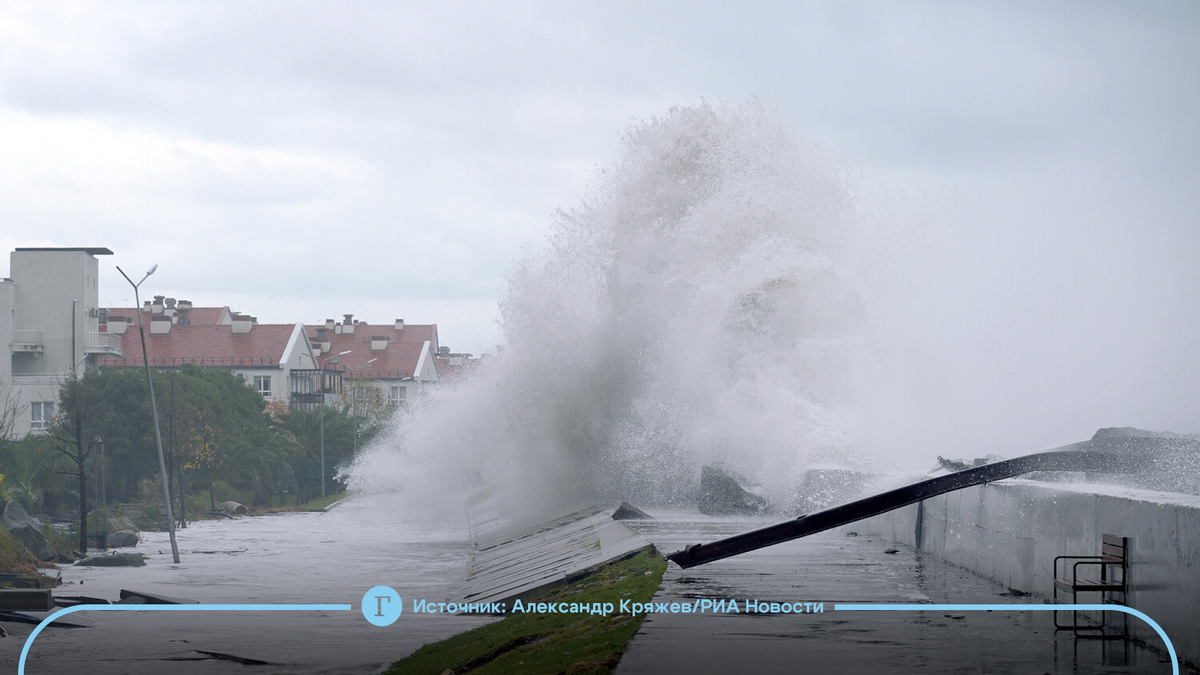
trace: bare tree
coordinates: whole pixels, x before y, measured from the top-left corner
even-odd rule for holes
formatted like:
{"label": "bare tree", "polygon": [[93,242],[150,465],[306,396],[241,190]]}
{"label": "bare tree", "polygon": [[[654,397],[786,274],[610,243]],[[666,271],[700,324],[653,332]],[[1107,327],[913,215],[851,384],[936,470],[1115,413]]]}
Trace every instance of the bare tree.
{"label": "bare tree", "polygon": [[79,550],[86,553],[88,546],[88,530],[87,487],[90,470],[89,461],[100,440],[97,431],[97,406],[85,381],[77,378],[69,378],[59,386],[59,410],[49,430],[53,445],[67,461],[69,469],[58,473],[77,477],[79,493]]}
{"label": "bare tree", "polygon": [[15,440],[15,433],[16,421],[29,407],[21,403],[19,394],[13,392],[9,386],[0,384],[0,442],[5,442]]}

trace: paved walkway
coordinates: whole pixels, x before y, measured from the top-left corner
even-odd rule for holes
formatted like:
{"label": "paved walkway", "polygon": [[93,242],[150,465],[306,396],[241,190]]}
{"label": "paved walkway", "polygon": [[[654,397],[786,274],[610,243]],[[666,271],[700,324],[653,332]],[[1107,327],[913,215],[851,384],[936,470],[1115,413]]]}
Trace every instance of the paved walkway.
{"label": "paved walkway", "polygon": [[[824,603],[824,614],[651,614],[619,663],[617,674],[664,673],[800,672],[849,674],[866,673],[1170,673],[1170,664],[1154,653],[1121,640],[1076,640],[1068,634],[1055,634],[1049,612],[971,612],[957,618],[942,612],[833,612],[834,603],[909,603],[974,604],[1043,602],[1039,598],[1015,597],[1002,587],[935,558],[900,547],[894,554],[890,542],[833,531],[686,570],[671,564],[654,602],[693,602],[697,598],[737,600],[743,611],[745,600]],[[766,521],[706,519],[702,516],[684,515],[630,523],[667,554],[687,544],[704,542],[763,526]]]}

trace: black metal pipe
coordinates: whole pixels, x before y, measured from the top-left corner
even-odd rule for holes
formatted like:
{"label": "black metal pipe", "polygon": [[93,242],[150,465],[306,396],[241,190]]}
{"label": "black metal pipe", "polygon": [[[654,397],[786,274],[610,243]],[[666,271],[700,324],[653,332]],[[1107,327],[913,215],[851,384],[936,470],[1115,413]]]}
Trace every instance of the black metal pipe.
{"label": "black metal pipe", "polygon": [[744,553],[813,534],[900,508],[939,495],[977,485],[1036,471],[1056,470],[1063,471],[1124,472],[1133,470],[1143,459],[1136,453],[1097,449],[1111,444],[1088,441],[1052,450],[988,464],[933,478],[771,526],[709,543],[692,545],[667,556],[681,567],[687,568]]}

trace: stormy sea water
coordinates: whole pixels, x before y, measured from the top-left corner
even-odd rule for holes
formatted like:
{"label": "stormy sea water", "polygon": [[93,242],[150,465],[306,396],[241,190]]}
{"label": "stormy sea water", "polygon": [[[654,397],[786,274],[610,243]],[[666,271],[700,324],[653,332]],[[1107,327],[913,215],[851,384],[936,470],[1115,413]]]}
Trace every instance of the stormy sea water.
{"label": "stormy sea water", "polygon": [[853,181],[843,166],[797,134],[778,112],[754,102],[739,106],[711,105],[678,108],[627,129],[619,159],[599,172],[577,206],[558,212],[545,245],[528,251],[509,274],[509,295],[501,304],[505,348],[473,381],[438,391],[407,412],[390,434],[367,449],[345,473],[351,488],[366,493],[399,493],[412,512],[434,519],[474,495],[489,494],[515,517],[547,515],[583,502],[614,503],[623,499],[649,506],[688,506],[703,464],[721,464],[759,483],[776,504],[789,505],[797,478],[813,463],[855,468],[867,461],[854,450],[855,419],[848,404],[864,354],[863,289],[852,264],[859,240]]}

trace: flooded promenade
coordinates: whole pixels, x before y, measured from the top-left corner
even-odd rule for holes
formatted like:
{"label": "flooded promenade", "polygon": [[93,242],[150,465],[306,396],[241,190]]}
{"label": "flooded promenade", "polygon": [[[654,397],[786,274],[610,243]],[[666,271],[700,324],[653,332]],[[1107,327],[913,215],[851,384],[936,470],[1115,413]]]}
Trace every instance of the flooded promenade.
{"label": "flooded promenade", "polygon": [[[149,533],[138,549],[150,556],[144,568],[65,568],[59,593],[116,599],[123,588],[212,603],[351,604],[353,611],[285,613],[98,612],[74,614],[92,626],[78,629],[47,629],[36,639],[26,671],[29,675],[67,672],[205,674],[230,673],[370,673],[428,643],[482,624],[488,618],[406,613],[391,627],[370,626],[360,612],[362,594],[373,585],[390,585],[405,598],[449,599],[465,570],[468,543],[464,532],[413,529],[387,517],[391,507],[381,496],[346,502],[330,513],[290,514],[196,523],[180,533],[182,564],[173,566],[165,534]],[[696,599],[824,603],[822,614],[652,614],[618,666],[617,673],[702,673],[806,671],[810,672],[1047,673],[1166,673],[1171,669],[1157,654],[1122,641],[1078,641],[1055,633],[1046,612],[975,612],[958,618],[944,613],[834,612],[834,603],[1039,603],[932,557],[878,539],[837,530],[684,571],[671,564],[655,602],[692,602]],[[707,517],[691,514],[656,514],[659,520],[628,523],[664,551],[753,529],[766,521]],[[9,623],[10,637],[0,642],[0,664],[13,673],[29,627]],[[212,657],[207,652],[264,662],[256,666]]]}
{"label": "flooded promenade", "polygon": [[[972,604],[1043,603],[1041,598],[1024,596],[936,558],[877,538],[855,535],[853,525],[686,570],[670,565],[654,602],[694,602],[695,598],[738,599],[742,612],[738,614],[656,614],[648,617],[616,670],[621,675],[670,672],[699,674],[741,672],[886,673],[1170,673],[1170,664],[1154,653],[1124,640],[1075,640],[1068,631],[1056,635],[1049,612],[869,612],[833,611],[837,603]],[[655,521],[634,521],[629,524],[666,551],[747,531],[775,521],[715,519],[686,514],[662,515]],[[763,614],[745,613],[745,601],[823,603],[823,613]]]}

